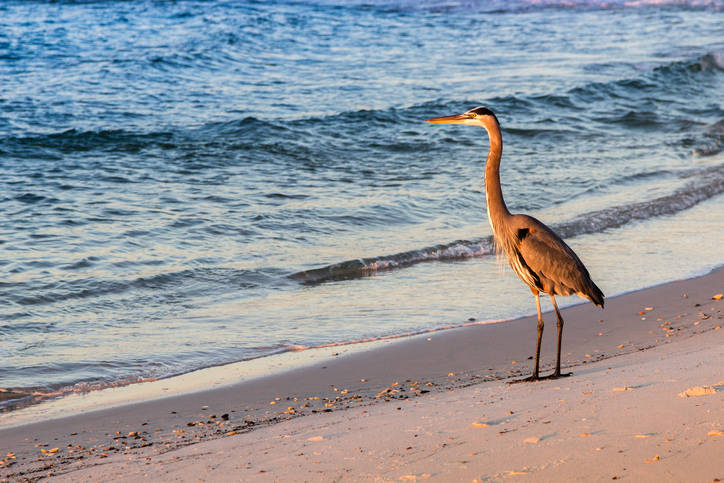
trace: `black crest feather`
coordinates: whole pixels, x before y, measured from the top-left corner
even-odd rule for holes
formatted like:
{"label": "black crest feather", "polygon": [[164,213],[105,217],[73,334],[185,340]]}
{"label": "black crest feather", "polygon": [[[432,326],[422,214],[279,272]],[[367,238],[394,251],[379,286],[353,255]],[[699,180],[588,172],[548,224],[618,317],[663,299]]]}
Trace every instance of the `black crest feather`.
{"label": "black crest feather", "polygon": [[496,123],[500,124],[496,116],[493,111],[488,108],[484,106],[479,106],[470,110],[466,112],[469,113],[473,113],[477,115],[478,116],[490,116],[494,118],[496,122]]}

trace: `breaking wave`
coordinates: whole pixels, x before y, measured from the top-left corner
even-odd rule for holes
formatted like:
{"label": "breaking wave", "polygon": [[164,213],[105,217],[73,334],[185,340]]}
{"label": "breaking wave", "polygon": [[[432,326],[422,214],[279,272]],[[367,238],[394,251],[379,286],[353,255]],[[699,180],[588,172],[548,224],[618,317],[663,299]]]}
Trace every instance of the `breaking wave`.
{"label": "breaking wave", "polygon": [[[646,220],[655,217],[674,214],[692,207],[701,202],[724,193],[724,164],[710,170],[689,182],[682,188],[670,194],[650,200],[602,209],[580,215],[568,221],[552,225],[553,230],[565,239],[617,228],[633,222]],[[336,280],[343,280],[364,277],[379,272],[407,267],[418,263],[430,261],[459,260],[495,254],[492,236],[471,240],[460,240],[445,244],[383,256],[350,260],[292,274],[291,278],[310,284]]]}

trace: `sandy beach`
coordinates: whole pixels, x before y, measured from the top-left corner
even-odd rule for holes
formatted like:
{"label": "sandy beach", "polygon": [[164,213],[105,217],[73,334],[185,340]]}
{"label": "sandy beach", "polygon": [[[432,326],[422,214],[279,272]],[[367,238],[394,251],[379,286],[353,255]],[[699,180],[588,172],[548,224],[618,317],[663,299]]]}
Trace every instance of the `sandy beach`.
{"label": "sandy beach", "polygon": [[[724,477],[724,259],[724,122],[724,0],[712,0],[242,1],[119,2],[18,0],[0,3],[0,383],[0,482],[51,481],[603,481],[721,481]],[[565,329],[559,340],[555,307],[562,307]],[[571,296],[532,295],[529,288]],[[540,313],[546,318],[541,346]]]}
{"label": "sandy beach", "polygon": [[[401,339],[366,351],[347,354],[342,350],[313,365],[225,387],[1,429],[1,481],[22,481],[50,477],[52,481],[135,481],[142,479],[184,481],[324,481],[351,480],[396,481],[428,479],[432,481],[551,481],[627,479],[631,481],[717,481],[724,477],[724,341],[722,300],[724,268],[701,277],[678,281],[610,298],[604,312],[588,303],[565,308],[563,360],[573,377],[527,384],[506,384],[512,379],[530,373],[535,339],[535,318],[526,317],[497,324],[471,326]],[[543,373],[550,371],[554,358],[554,322],[549,312],[542,354]]]}

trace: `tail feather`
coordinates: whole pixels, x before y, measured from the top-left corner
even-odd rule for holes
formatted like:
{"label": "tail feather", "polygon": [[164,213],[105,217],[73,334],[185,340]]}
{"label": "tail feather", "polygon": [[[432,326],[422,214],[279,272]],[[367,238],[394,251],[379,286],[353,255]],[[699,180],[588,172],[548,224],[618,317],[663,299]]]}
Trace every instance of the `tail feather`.
{"label": "tail feather", "polygon": [[603,293],[597,285],[592,281],[590,281],[590,286],[585,293],[586,297],[590,300],[596,305],[604,309],[604,297],[605,297]]}

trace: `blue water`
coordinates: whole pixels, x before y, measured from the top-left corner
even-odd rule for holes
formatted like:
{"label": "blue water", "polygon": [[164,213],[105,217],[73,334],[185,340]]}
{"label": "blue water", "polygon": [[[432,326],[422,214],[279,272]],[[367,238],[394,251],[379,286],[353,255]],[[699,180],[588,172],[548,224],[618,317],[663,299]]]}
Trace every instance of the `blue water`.
{"label": "blue water", "polygon": [[495,262],[485,215],[481,173],[488,142],[480,129],[424,124],[426,118],[458,113],[484,103],[497,113],[504,131],[503,188],[510,210],[534,214],[568,238],[607,295],[688,275],[723,262],[724,208],[724,2],[531,1],[480,1],[464,2],[108,2],[2,2],[0,8],[0,387],[68,391],[182,373],[203,367],[267,355],[293,347],[350,341],[529,313],[534,305],[526,288]]}

